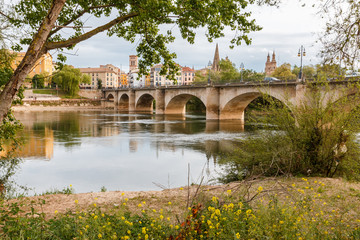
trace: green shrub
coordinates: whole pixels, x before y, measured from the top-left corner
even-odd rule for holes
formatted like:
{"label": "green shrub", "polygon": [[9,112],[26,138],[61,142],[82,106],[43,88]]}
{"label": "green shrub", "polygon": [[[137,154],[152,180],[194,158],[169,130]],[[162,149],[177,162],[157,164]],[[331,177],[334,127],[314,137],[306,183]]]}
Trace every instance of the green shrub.
{"label": "green shrub", "polygon": [[[220,162],[225,164],[226,168],[225,174],[220,180],[225,181],[242,179],[247,176],[256,175],[274,176],[279,175],[303,175],[331,177],[340,176],[350,179],[360,180],[360,161],[359,146],[356,140],[356,135],[359,131],[359,107],[357,107],[360,99],[359,91],[356,86],[349,86],[343,89],[343,97],[337,100],[334,91],[325,83],[310,84],[300,104],[295,105],[289,100],[280,106],[278,101],[264,94],[263,97],[270,103],[264,107],[264,111],[270,113],[261,117],[261,122],[257,119],[251,118],[255,126],[259,126],[255,134],[249,135],[232,154],[222,157]],[[268,126],[265,131],[263,125]],[[347,95],[350,91],[352,95]]]}

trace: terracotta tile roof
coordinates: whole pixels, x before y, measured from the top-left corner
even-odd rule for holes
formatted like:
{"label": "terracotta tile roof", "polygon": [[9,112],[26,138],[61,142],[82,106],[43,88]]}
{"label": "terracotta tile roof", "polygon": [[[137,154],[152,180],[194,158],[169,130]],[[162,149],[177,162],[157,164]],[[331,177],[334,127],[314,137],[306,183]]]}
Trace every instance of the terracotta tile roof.
{"label": "terracotta tile roof", "polygon": [[182,70],[184,72],[195,72],[195,70],[191,69],[193,68],[187,67],[183,67]]}

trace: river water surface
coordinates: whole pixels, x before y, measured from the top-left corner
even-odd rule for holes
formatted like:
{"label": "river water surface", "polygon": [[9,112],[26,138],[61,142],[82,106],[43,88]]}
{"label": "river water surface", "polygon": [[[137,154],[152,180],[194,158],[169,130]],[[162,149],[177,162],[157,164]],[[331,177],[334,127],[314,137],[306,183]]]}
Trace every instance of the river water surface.
{"label": "river water surface", "polygon": [[[104,186],[108,190],[140,191],[145,190],[160,190],[160,186],[167,188],[178,187],[187,185],[189,175],[191,183],[198,183],[203,175],[205,182],[215,178],[221,169],[217,162],[219,154],[228,152],[234,149],[235,140],[244,137],[244,127],[240,122],[234,121],[221,122],[217,121],[206,121],[205,116],[197,115],[187,115],[183,117],[169,117],[149,115],[129,114],[124,114],[112,111],[89,111],[67,112],[32,112],[28,113],[18,112],[14,115],[24,124],[24,129],[21,135],[24,139],[24,144],[18,154],[23,160],[14,177],[17,184],[31,188],[30,194],[40,193],[53,189],[62,189],[67,186],[72,185],[76,193],[98,191]],[[190,174],[187,173],[190,166]]]}

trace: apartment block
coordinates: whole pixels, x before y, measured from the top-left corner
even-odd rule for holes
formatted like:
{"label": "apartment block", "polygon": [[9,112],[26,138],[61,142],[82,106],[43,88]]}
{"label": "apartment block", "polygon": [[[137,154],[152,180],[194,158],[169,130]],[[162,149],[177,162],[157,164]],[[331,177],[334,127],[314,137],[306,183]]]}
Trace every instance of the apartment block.
{"label": "apartment block", "polygon": [[106,64],[108,65],[100,65],[100,67],[96,68],[79,68],[80,71],[84,74],[88,74],[91,78],[91,84],[81,84],[80,87],[85,88],[97,89],[99,79],[102,83],[102,87],[107,88],[117,88],[119,87],[121,83],[119,80],[119,75],[121,81],[121,73],[122,73],[120,69],[110,64]]}
{"label": "apartment block", "polygon": [[191,85],[195,78],[195,70],[191,68],[187,67],[182,67],[181,72],[181,84],[184,85]]}
{"label": "apartment block", "polygon": [[180,71],[178,71],[175,77],[175,81],[171,79],[168,79],[166,75],[160,75],[162,64],[158,64],[158,65],[153,66],[150,71],[150,77],[151,85],[156,86],[164,86],[185,85],[190,85],[194,81],[195,75],[195,70],[191,68],[187,67],[183,67],[179,66],[180,67]]}
{"label": "apartment block", "polygon": [[[47,54],[42,55],[28,75],[31,79],[34,75],[39,74],[46,72],[50,75],[52,75],[53,71],[53,61],[52,57],[50,53],[45,53]],[[16,68],[20,63],[25,56],[25,52],[17,52],[19,53],[14,52],[12,53],[16,54],[15,60],[11,64],[13,69],[17,69]]]}

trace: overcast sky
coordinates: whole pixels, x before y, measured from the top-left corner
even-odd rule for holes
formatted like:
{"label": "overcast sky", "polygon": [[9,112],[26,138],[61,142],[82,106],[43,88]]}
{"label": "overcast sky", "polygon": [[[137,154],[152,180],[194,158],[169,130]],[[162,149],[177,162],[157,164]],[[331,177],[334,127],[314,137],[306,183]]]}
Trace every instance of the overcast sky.
{"label": "overcast sky", "polygon": [[[220,58],[225,58],[227,55],[231,61],[235,63],[237,67],[243,62],[246,68],[258,71],[264,71],[265,63],[268,52],[272,53],[273,49],[276,53],[276,59],[279,65],[286,62],[292,65],[300,65],[300,58],[296,56],[301,45],[306,48],[307,55],[303,60],[305,65],[318,63],[321,61],[316,57],[320,46],[315,44],[318,34],[322,30],[324,25],[317,15],[317,10],[309,4],[304,7],[300,6],[305,2],[311,3],[311,1],[305,0],[301,2],[292,0],[284,0],[279,8],[271,7],[253,7],[252,11],[257,23],[264,28],[263,30],[249,35],[254,39],[250,46],[245,45],[237,46],[232,49],[229,48],[229,43],[234,34],[233,32],[227,31],[226,36],[211,43],[209,43],[204,35],[205,29],[199,29],[195,44],[191,45],[184,40],[178,38],[174,43],[170,45],[170,49],[177,53],[177,57],[176,62],[183,66],[195,67],[195,69],[203,68],[208,62],[213,60],[216,43],[219,43]],[[112,64],[121,68],[127,72],[129,63],[128,56],[132,54],[136,54],[136,43],[132,44],[116,37],[108,37],[103,33],[77,45],[72,53],[76,52],[76,56],[68,55],[67,63],[77,67],[96,67],[102,64]],[[92,16],[85,24],[87,26],[97,26],[100,20]],[[177,31],[175,27],[172,31]],[[63,31],[71,31],[67,29]]]}

